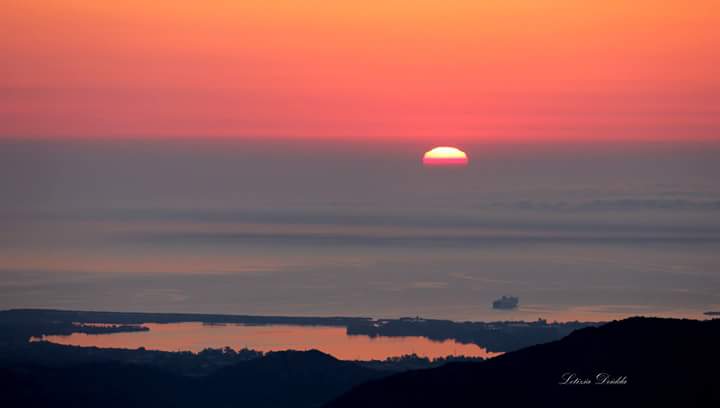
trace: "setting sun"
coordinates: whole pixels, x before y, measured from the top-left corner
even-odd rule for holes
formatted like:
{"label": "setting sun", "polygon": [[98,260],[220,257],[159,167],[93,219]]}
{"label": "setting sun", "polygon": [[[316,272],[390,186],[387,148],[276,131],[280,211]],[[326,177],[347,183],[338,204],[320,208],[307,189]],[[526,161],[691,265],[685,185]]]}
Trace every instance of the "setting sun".
{"label": "setting sun", "polygon": [[445,146],[436,147],[426,152],[423,157],[423,164],[426,166],[467,166],[468,162],[468,158],[467,154],[458,148]]}

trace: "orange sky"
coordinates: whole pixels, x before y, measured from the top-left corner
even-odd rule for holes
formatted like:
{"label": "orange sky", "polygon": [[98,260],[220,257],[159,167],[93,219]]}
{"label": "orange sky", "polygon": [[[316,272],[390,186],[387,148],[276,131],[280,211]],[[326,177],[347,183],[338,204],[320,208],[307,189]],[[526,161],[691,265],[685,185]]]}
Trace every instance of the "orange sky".
{"label": "orange sky", "polygon": [[715,0],[576,1],[566,0],[345,0],[341,1],[289,0],[4,0],[0,23],[0,137],[236,137],[415,138],[444,144],[470,140],[720,139],[720,4]]}

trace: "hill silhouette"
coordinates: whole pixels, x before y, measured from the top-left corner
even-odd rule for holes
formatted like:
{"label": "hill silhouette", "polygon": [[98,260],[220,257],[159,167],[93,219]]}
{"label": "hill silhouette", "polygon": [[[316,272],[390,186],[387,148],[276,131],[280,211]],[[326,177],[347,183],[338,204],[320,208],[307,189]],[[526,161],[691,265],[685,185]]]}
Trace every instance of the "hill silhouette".
{"label": "hill silhouette", "polygon": [[643,406],[720,407],[720,372],[720,320],[701,321],[649,318],[632,318],[595,328],[580,329],[561,340],[530,347],[479,363],[452,363],[441,367],[398,374],[361,385],[328,404],[325,408],[384,407],[478,407],[482,406],[585,407],[639,407]]}
{"label": "hill silhouette", "polygon": [[0,367],[0,406],[7,407],[189,407],[318,407],[357,384],[384,376],[387,372],[367,368],[352,362],[341,361],[318,351],[287,351],[270,353],[263,357],[221,369],[208,376],[190,377],[142,365],[111,362],[54,367],[35,365],[14,365]]}
{"label": "hill silhouette", "polygon": [[379,378],[388,374],[367,368],[353,362],[338,360],[331,356],[316,350],[306,351],[290,351],[271,353],[262,358],[252,360],[222,369],[204,378],[201,385],[205,392],[196,406],[229,407],[317,407],[348,390],[353,386],[366,381]]}

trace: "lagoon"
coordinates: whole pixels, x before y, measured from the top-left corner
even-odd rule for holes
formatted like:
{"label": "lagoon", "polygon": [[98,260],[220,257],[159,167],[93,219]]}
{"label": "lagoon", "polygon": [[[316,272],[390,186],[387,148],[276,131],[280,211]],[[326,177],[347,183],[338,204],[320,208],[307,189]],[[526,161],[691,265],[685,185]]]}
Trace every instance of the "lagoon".
{"label": "lagoon", "polygon": [[64,336],[56,335],[43,337],[43,340],[58,344],[91,347],[134,349],[142,347],[149,350],[170,351],[187,351],[198,352],[208,348],[230,347],[236,350],[247,348],[265,352],[287,350],[305,350],[316,349],[342,360],[381,360],[391,357],[413,354],[423,357],[434,358],[459,355],[489,358],[501,354],[492,352],[474,344],[462,344],[453,340],[435,341],[420,336],[396,337],[371,337],[363,335],[347,335],[345,327],[319,326],[280,325],[205,324],[200,322],[185,322],[183,323],[153,323],[143,324],[150,331],[141,331],[100,334],[75,333]]}

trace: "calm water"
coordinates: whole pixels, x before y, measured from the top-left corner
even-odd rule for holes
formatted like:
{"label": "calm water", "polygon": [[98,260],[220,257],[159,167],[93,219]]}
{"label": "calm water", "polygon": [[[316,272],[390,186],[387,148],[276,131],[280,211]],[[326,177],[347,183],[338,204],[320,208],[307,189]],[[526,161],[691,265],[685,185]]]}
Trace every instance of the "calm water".
{"label": "calm water", "polygon": [[[466,145],[472,164],[461,171],[431,171],[421,166],[420,157],[426,146],[337,144],[209,143],[0,143],[0,309],[28,307],[91,310],[313,316],[420,317],[459,320],[606,320],[641,315],[701,318],[704,311],[720,309],[720,210],[720,146],[666,145],[613,146],[565,146]],[[503,295],[519,296],[520,308],[510,312],[494,311],[490,303]]]}
{"label": "calm water", "polygon": [[414,353],[418,355],[433,358],[460,355],[479,357],[492,357],[501,353],[493,353],[473,344],[460,344],[453,340],[438,342],[422,337],[388,337],[348,336],[344,327],[301,326],[283,325],[249,326],[243,325],[206,325],[196,322],[187,323],[157,324],[144,324],[151,331],[90,335],[78,332],[68,336],[46,336],[45,340],[55,343],[68,345],[134,349],[141,347],[152,350],[171,351],[188,351],[198,352],[206,348],[218,348],[228,346],[236,350],[247,348],[262,351],[301,350],[317,349],[341,359],[350,360],[361,360],[382,359]]}

